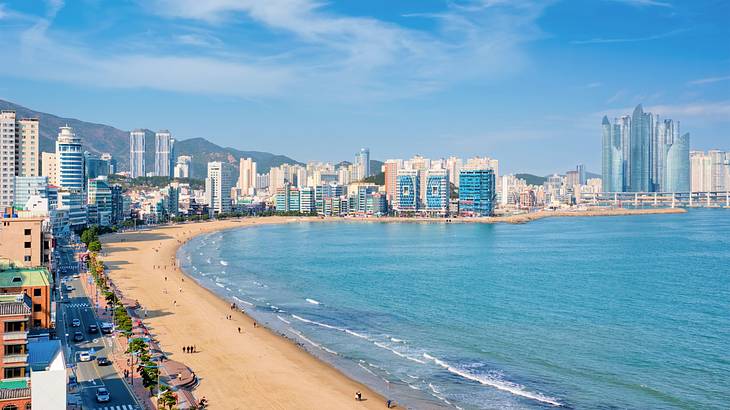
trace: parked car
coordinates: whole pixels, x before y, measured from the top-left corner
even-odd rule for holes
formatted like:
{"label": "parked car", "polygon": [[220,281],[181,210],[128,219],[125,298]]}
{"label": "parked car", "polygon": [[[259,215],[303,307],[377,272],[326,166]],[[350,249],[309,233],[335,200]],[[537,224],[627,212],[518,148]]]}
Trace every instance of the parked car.
{"label": "parked car", "polygon": [[91,354],[87,351],[82,351],[84,352],[79,352],[79,361],[82,362],[87,362],[91,361]]}
{"label": "parked car", "polygon": [[88,332],[91,333],[97,333],[98,331],[99,330],[97,325],[95,324],[89,324],[88,327]]}
{"label": "parked car", "polygon": [[73,339],[75,342],[79,342],[84,340],[84,336],[83,335],[80,331],[76,331],[74,334]]}
{"label": "parked car", "polygon": [[107,358],[105,357],[97,357],[96,361],[99,366],[106,366],[111,365],[112,362]]}
{"label": "parked car", "polygon": [[80,319],[76,318],[75,317],[72,321],[72,327],[79,327],[81,324]]}
{"label": "parked car", "polygon": [[113,325],[111,323],[105,322],[103,323],[101,323],[101,329],[102,333],[107,334],[108,334],[112,333],[113,329]]}
{"label": "parked car", "polygon": [[67,292],[72,292],[75,288],[71,285],[66,285],[66,287],[65,287]]}
{"label": "parked car", "polygon": [[110,400],[110,392],[104,387],[98,387],[96,391],[96,398],[97,402],[101,403],[104,402],[109,402]]}

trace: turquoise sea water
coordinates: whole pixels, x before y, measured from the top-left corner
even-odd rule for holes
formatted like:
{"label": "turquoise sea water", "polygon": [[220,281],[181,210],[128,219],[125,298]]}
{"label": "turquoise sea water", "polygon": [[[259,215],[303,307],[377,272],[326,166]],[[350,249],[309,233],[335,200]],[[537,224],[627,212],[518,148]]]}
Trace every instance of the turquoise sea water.
{"label": "turquoise sea water", "polygon": [[730,404],[730,210],[695,210],[679,215],[547,219],[523,225],[307,223],[237,229],[197,237],[177,254],[184,269],[203,285],[237,303],[267,325],[301,343],[305,348],[405,406],[416,408],[456,407],[465,409],[500,408],[727,408]]}

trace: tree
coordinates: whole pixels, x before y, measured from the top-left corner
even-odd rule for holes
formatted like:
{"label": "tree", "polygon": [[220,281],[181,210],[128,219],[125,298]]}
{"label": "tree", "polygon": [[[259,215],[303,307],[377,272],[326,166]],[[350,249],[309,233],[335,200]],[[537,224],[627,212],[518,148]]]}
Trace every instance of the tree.
{"label": "tree", "polygon": [[101,251],[102,246],[99,240],[94,240],[88,244],[88,250],[93,252],[97,252]]}
{"label": "tree", "polygon": [[95,225],[84,230],[80,236],[81,241],[88,246],[91,242],[98,240],[99,228]]}
{"label": "tree", "polygon": [[177,399],[175,394],[168,388],[162,392],[158,400],[158,404],[163,408],[167,408],[171,410],[177,403]]}

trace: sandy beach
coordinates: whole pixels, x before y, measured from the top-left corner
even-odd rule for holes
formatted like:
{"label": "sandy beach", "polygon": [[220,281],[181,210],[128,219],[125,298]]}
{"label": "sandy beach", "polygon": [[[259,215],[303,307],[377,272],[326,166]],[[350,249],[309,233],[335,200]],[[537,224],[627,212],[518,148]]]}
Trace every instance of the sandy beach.
{"label": "sandy beach", "polygon": [[[191,367],[201,381],[195,392],[196,397],[206,397],[214,409],[384,409],[386,400],[363,385],[348,378],[337,370],[304,351],[292,342],[262,327],[253,328],[253,320],[236,311],[232,320],[225,320],[231,312],[229,304],[185,277],[181,271],[173,268],[176,249],[188,239],[196,235],[228,228],[286,222],[298,219],[273,217],[241,220],[183,224],[140,231],[108,235],[103,238],[105,255],[103,259],[109,268],[109,275],[126,296],[137,300],[148,312],[148,327],[171,359],[182,361]],[[183,355],[182,346],[195,345],[199,353]],[[354,395],[359,389],[365,401],[355,402]],[[240,325],[242,333],[237,333]],[[163,268],[155,269],[160,264]]]}
{"label": "sandy beach", "polygon": [[[327,218],[268,217],[172,225],[103,236],[104,260],[112,279],[128,298],[135,299],[148,311],[147,325],[169,357],[189,365],[201,381],[195,392],[196,398],[206,397],[213,409],[383,409],[386,399],[303,350],[293,342],[262,327],[253,328],[253,320],[239,312],[234,312],[232,321],[225,318],[232,313],[228,303],[197,284],[174,266],[176,250],[193,236],[230,228],[304,221],[429,222],[444,222],[444,219],[413,218]],[[509,223],[523,223],[542,218],[562,216],[601,216],[661,213],[684,213],[682,209],[655,209],[637,210],[610,209],[582,212],[537,212],[533,214],[491,218],[457,219],[452,222]],[[182,347],[194,344],[200,353],[183,354]],[[359,402],[354,400],[355,391],[360,391],[367,400]]]}

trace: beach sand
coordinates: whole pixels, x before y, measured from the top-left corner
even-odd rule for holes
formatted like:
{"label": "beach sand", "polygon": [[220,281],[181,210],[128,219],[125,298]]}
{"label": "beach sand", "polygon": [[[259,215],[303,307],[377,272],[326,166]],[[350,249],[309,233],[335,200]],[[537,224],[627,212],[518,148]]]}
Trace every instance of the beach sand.
{"label": "beach sand", "polygon": [[[213,409],[383,409],[386,399],[303,350],[291,341],[262,327],[254,329],[252,319],[236,311],[231,321],[224,318],[231,313],[229,303],[200,286],[173,266],[178,246],[196,235],[230,228],[302,221],[402,222],[445,223],[445,219],[413,218],[314,218],[268,217],[181,224],[103,236],[104,250],[103,261],[108,267],[110,277],[127,298],[136,299],[148,312],[146,323],[170,358],[184,363],[191,367],[201,381],[195,392],[197,398],[206,397]],[[547,217],[572,216],[607,216],[676,213],[686,212],[680,209],[645,209],[641,210],[600,209],[580,212],[540,212],[524,215],[488,218],[453,219],[452,222],[497,223],[523,223]],[[182,346],[195,345],[199,353],[183,355]],[[354,400],[355,391],[360,391],[367,400],[359,402]],[[239,325],[244,333],[237,333]]]}
{"label": "beach sand", "polygon": [[[146,323],[170,358],[184,363],[191,367],[200,380],[200,385],[193,391],[198,399],[205,396],[213,409],[384,409],[386,400],[363,385],[350,379],[334,368],[304,351],[294,343],[262,327],[253,328],[253,320],[239,312],[233,312],[233,320],[226,320],[226,316],[232,313],[229,304],[195,283],[174,266],[175,253],[181,243],[198,234],[229,228],[303,220],[296,218],[270,217],[183,224],[159,227],[148,230],[105,235],[102,239],[104,246],[103,262],[108,266],[109,275],[126,297],[137,300],[148,312]],[[182,346],[195,345],[199,353],[182,354]],[[354,396],[357,390],[362,391],[364,401],[355,401]],[[166,269],[153,269],[154,265],[166,265]],[[237,333],[239,325],[244,333]]]}

